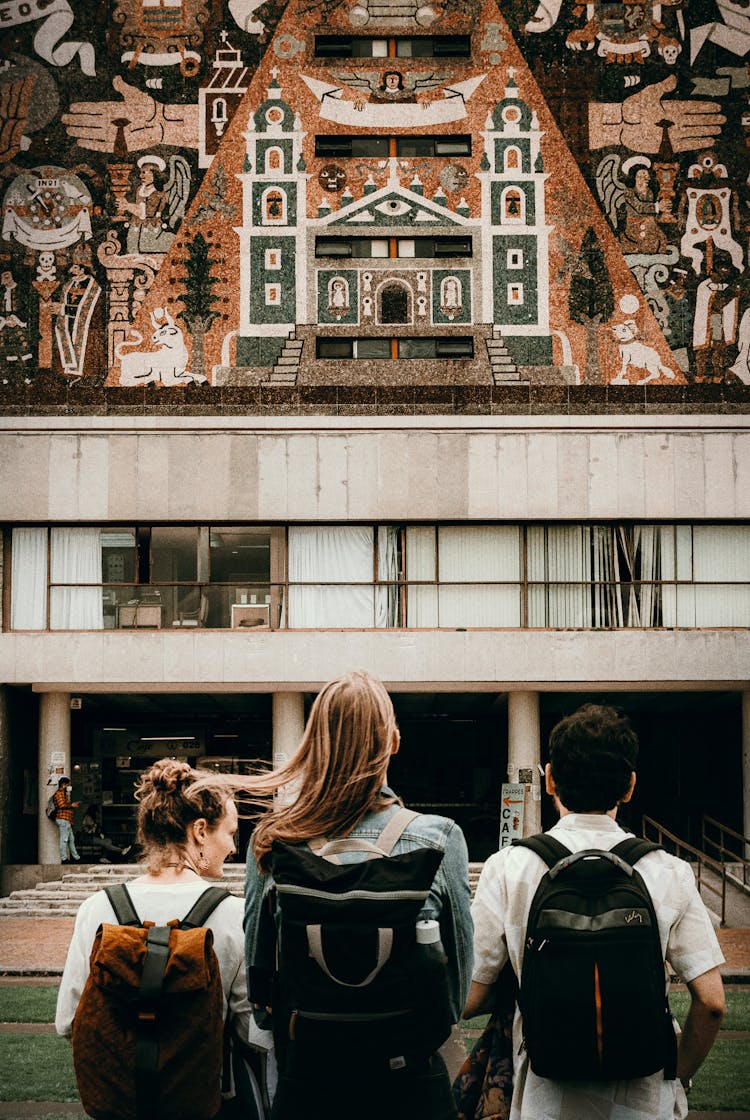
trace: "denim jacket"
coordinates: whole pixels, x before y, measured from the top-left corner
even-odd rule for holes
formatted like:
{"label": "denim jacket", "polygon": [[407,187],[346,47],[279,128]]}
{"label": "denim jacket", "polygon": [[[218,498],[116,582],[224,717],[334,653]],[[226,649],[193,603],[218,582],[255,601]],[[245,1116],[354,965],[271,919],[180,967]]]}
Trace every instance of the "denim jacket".
{"label": "denim jacket", "polygon": [[[441,816],[421,814],[409,823],[393,850],[394,855],[424,847],[444,849],[444,856],[427,900],[420,914],[420,919],[436,919],[440,922],[442,944],[448,960],[449,990],[454,1021],[458,1021],[467,998],[473,964],[473,925],[470,912],[470,896],[467,847],[462,831],[454,821]],[[258,933],[262,904],[273,884],[272,875],[259,873],[251,844],[247,856],[244,923],[246,960],[247,966],[273,963],[259,960]],[[399,807],[397,803],[381,811],[369,811],[353,829],[350,836],[375,842],[390,818]],[[342,862],[360,861],[365,855],[360,852],[345,852],[340,855]],[[250,998],[253,1002],[252,980],[250,972]],[[392,796],[392,791],[386,787],[383,792]]]}

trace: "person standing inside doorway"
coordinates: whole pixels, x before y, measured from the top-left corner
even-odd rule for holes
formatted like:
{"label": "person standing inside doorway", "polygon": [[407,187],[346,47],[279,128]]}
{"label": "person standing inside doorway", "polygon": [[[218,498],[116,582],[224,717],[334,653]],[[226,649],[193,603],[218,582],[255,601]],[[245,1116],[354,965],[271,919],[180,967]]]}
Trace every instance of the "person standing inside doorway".
{"label": "person standing inside doorway", "polygon": [[70,796],[72,789],[70,780],[66,775],[58,780],[58,789],[53,797],[56,811],[55,819],[59,832],[60,854],[61,864],[67,864],[80,861],[80,857],[76,849],[73,831],[73,810],[79,806],[79,802],[72,802]]}

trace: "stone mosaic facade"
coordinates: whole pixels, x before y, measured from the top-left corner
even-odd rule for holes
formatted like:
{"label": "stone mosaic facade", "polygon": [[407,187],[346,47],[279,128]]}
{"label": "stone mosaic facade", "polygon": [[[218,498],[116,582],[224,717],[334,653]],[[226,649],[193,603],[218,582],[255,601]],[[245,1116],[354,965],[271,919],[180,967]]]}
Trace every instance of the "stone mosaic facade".
{"label": "stone mosaic facade", "polygon": [[[622,388],[629,408],[647,407],[653,389],[662,408],[729,399],[744,408],[750,379],[748,148],[750,13],[731,0],[610,3],[456,0],[425,4],[387,0],[120,0],[99,10],[66,0],[4,8],[1,86],[0,406],[14,412],[69,406],[222,410],[235,391],[248,411],[344,411],[356,392],[372,411],[431,410],[436,393],[459,411],[528,410],[538,401],[606,410]],[[168,407],[153,389],[175,393]]]}

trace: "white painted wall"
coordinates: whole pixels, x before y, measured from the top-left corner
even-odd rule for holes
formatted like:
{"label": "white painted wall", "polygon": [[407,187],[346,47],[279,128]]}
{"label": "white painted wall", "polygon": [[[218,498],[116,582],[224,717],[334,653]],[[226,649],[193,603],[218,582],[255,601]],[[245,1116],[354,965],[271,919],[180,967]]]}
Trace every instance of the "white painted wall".
{"label": "white painted wall", "polygon": [[597,687],[630,689],[747,688],[750,665],[750,630],[657,631],[315,631],[314,642],[306,631],[163,631],[127,631],[8,633],[0,634],[0,681],[82,691],[268,691],[316,688],[332,677],[355,668],[365,668],[400,690],[443,689],[455,691]]}
{"label": "white painted wall", "polygon": [[315,520],[586,519],[652,518],[717,519],[750,518],[750,416],[653,416],[649,417],[293,418],[286,420],[199,418],[0,418],[0,520],[34,522],[259,521]]}

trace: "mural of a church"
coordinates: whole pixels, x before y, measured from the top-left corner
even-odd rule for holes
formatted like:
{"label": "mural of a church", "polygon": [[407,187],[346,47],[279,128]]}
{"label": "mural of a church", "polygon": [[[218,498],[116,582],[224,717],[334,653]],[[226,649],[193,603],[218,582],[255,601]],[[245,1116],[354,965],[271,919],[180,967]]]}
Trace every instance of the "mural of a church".
{"label": "mural of a church", "polygon": [[19,7],[3,43],[0,281],[0,398],[38,403],[58,385],[189,387],[204,396],[217,386],[651,385],[750,384],[750,286],[747,269],[750,15],[740,3],[590,3],[460,0],[431,4],[393,0],[182,0],[115,0],[103,22],[71,4],[68,31],[53,30],[41,4]]}

